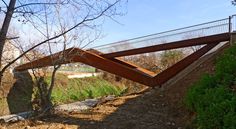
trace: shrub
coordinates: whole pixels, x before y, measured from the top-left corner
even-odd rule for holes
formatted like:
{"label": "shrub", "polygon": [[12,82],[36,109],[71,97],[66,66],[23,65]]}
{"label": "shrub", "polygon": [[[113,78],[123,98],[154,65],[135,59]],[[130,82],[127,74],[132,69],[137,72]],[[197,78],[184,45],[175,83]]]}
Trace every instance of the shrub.
{"label": "shrub", "polygon": [[185,103],[188,108],[192,111],[196,112],[196,117],[195,121],[199,129],[236,129],[236,94],[230,87],[235,84],[236,72],[236,45],[235,45],[225,51],[224,54],[219,57],[216,61],[216,65],[215,74],[213,75],[206,74],[196,83],[188,90],[185,99]]}

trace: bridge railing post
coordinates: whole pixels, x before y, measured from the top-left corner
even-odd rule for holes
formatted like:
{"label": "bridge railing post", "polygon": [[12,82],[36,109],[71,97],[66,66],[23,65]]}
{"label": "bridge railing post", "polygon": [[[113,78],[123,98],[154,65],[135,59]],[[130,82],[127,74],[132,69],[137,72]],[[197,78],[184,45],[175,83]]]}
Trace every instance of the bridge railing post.
{"label": "bridge railing post", "polygon": [[232,16],[229,16],[229,35],[231,33],[232,29]]}
{"label": "bridge railing post", "polygon": [[236,43],[236,30],[235,29],[236,25],[235,21],[236,23],[236,15],[233,15],[229,17],[229,30],[230,34],[229,32],[230,36],[230,45],[234,45],[232,44]]}

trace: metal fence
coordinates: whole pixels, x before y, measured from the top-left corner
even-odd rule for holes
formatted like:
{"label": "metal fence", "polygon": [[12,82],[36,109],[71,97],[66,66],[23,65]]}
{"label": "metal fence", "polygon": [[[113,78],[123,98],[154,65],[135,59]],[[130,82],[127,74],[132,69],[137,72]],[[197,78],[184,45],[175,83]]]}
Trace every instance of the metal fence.
{"label": "metal fence", "polygon": [[187,27],[172,30],[154,34],[149,35],[135,38],[121,41],[113,43],[92,47],[92,49],[95,49],[104,53],[109,53],[111,52],[122,51],[136,48],[140,48],[159,44],[162,44],[175,41],[179,41],[183,40],[196,38],[201,37],[209,36],[213,35],[226,33],[230,33],[236,30],[236,15],[235,15],[230,16],[230,17],[205,23],[195,25]]}

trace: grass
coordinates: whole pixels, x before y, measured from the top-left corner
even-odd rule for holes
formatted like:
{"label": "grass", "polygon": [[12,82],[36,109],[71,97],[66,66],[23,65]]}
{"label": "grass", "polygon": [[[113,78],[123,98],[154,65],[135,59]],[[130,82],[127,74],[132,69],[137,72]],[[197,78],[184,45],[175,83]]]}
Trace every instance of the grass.
{"label": "grass", "polygon": [[213,75],[206,74],[196,83],[189,89],[186,96],[185,101],[186,106],[192,111],[196,113],[196,118],[193,124],[195,128],[202,129],[236,129],[236,91],[231,87],[236,86],[236,45],[234,45],[223,52],[225,53],[219,57],[216,61],[215,72]]}
{"label": "grass", "polygon": [[[116,86],[109,82],[99,77],[78,78],[76,79],[66,79],[68,78],[64,75],[60,74],[57,77],[56,84],[54,89],[52,93],[52,101],[56,104],[67,103],[82,100],[90,98],[96,98],[105,96],[110,95],[120,96],[121,94],[125,92],[126,88],[123,86]],[[50,81],[49,77],[45,80],[49,83]]]}

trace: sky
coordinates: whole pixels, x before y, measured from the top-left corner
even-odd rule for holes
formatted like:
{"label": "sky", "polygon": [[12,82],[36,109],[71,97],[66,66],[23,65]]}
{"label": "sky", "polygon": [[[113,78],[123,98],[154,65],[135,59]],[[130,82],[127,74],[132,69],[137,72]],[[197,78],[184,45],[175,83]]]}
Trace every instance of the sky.
{"label": "sky", "polygon": [[206,22],[220,19],[229,17],[231,15],[236,14],[236,6],[231,5],[231,0],[129,0],[125,7],[126,15],[115,18],[120,24],[108,19],[105,22],[103,26],[103,38],[97,40],[93,45],[95,46],[114,42],[127,39],[146,35],[160,32],[187,26],[193,25]]}

